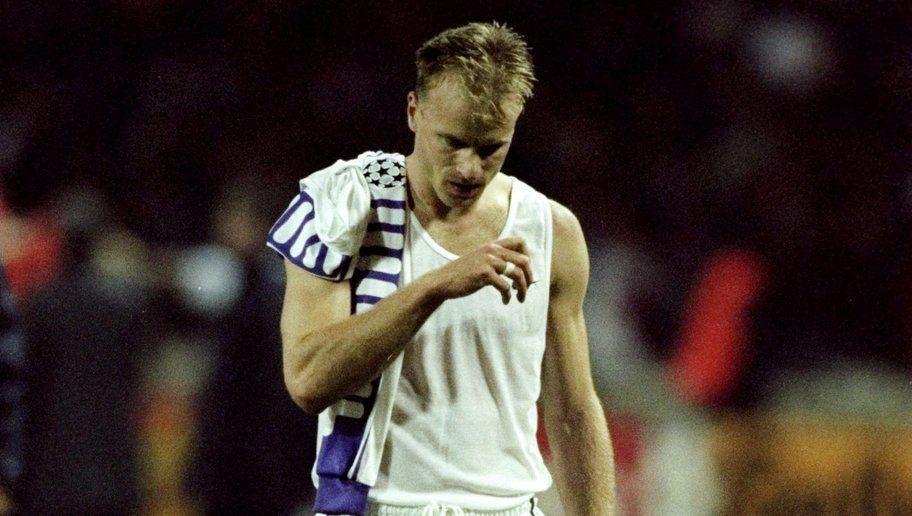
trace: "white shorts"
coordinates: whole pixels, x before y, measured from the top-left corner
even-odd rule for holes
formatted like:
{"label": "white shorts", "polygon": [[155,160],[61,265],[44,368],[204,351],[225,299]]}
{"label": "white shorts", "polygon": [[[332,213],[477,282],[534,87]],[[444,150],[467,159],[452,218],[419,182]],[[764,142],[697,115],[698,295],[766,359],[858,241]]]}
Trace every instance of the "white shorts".
{"label": "white shorts", "polygon": [[539,516],[544,516],[538,505],[538,499],[534,497],[516,507],[499,511],[477,511],[459,508],[455,506],[435,504],[422,507],[409,507],[388,505],[371,502],[367,512],[367,516],[520,516],[524,515]]}

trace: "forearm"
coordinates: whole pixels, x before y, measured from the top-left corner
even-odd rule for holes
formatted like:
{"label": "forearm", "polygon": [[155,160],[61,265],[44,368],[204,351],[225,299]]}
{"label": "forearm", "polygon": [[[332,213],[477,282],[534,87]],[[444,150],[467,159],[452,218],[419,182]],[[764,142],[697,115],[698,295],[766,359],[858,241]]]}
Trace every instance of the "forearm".
{"label": "forearm", "polygon": [[291,391],[300,393],[301,405],[311,412],[318,412],[342,397],[352,393],[376,377],[382,370],[411,340],[423,324],[442,302],[432,278],[424,277],[386,297],[366,312],[349,317],[338,323],[329,325],[285,345],[285,375]]}
{"label": "forearm", "polygon": [[600,404],[596,398],[593,402],[593,407],[575,414],[556,414],[550,417],[546,416],[545,422],[553,457],[552,464],[556,482],[566,513],[570,515],[615,515],[615,493],[614,460],[609,431]]}

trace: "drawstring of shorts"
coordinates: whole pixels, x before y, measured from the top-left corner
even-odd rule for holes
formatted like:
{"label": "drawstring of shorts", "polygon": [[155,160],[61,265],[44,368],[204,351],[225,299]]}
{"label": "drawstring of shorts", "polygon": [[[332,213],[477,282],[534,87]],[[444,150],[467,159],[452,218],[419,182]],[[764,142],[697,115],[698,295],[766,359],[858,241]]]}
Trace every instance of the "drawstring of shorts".
{"label": "drawstring of shorts", "polygon": [[436,502],[433,502],[422,509],[422,516],[448,516],[451,514],[454,516],[464,516],[464,512],[461,507],[450,505],[440,504]]}

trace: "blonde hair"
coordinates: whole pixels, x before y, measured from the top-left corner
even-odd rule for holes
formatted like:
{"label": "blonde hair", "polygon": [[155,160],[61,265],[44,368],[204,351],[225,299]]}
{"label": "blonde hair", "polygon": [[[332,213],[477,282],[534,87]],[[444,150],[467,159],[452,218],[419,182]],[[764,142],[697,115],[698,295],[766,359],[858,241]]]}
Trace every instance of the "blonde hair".
{"label": "blonde hair", "polygon": [[444,31],[423,44],[417,52],[416,66],[417,70],[416,93],[420,98],[447,77],[455,77],[461,80],[470,99],[477,107],[475,112],[479,122],[486,123],[503,120],[505,116],[503,101],[517,101],[520,109],[532,95],[532,87],[535,80],[533,66],[528,46],[520,35],[505,25],[494,23],[473,23]]}

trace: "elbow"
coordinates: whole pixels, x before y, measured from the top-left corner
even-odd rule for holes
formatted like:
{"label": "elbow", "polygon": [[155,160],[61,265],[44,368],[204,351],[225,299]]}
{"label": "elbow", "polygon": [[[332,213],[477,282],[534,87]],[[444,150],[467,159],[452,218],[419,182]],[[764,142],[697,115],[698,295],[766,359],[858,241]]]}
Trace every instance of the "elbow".
{"label": "elbow", "polygon": [[331,404],[325,398],[321,396],[318,391],[299,378],[290,378],[286,375],[285,381],[286,389],[293,402],[306,413],[316,416]]}
{"label": "elbow", "polygon": [[292,399],[299,408],[309,415],[314,416],[318,416],[329,405],[320,400],[312,398],[292,395]]}
{"label": "elbow", "polygon": [[[292,401],[305,412],[311,415],[317,415],[330,405],[323,400],[315,384],[312,380],[313,375],[309,373],[306,367],[306,361],[302,362],[291,360],[286,355],[283,365],[283,373],[285,388]],[[283,332],[283,347],[287,347],[290,337]],[[303,338],[294,338],[298,342],[303,341]]]}

